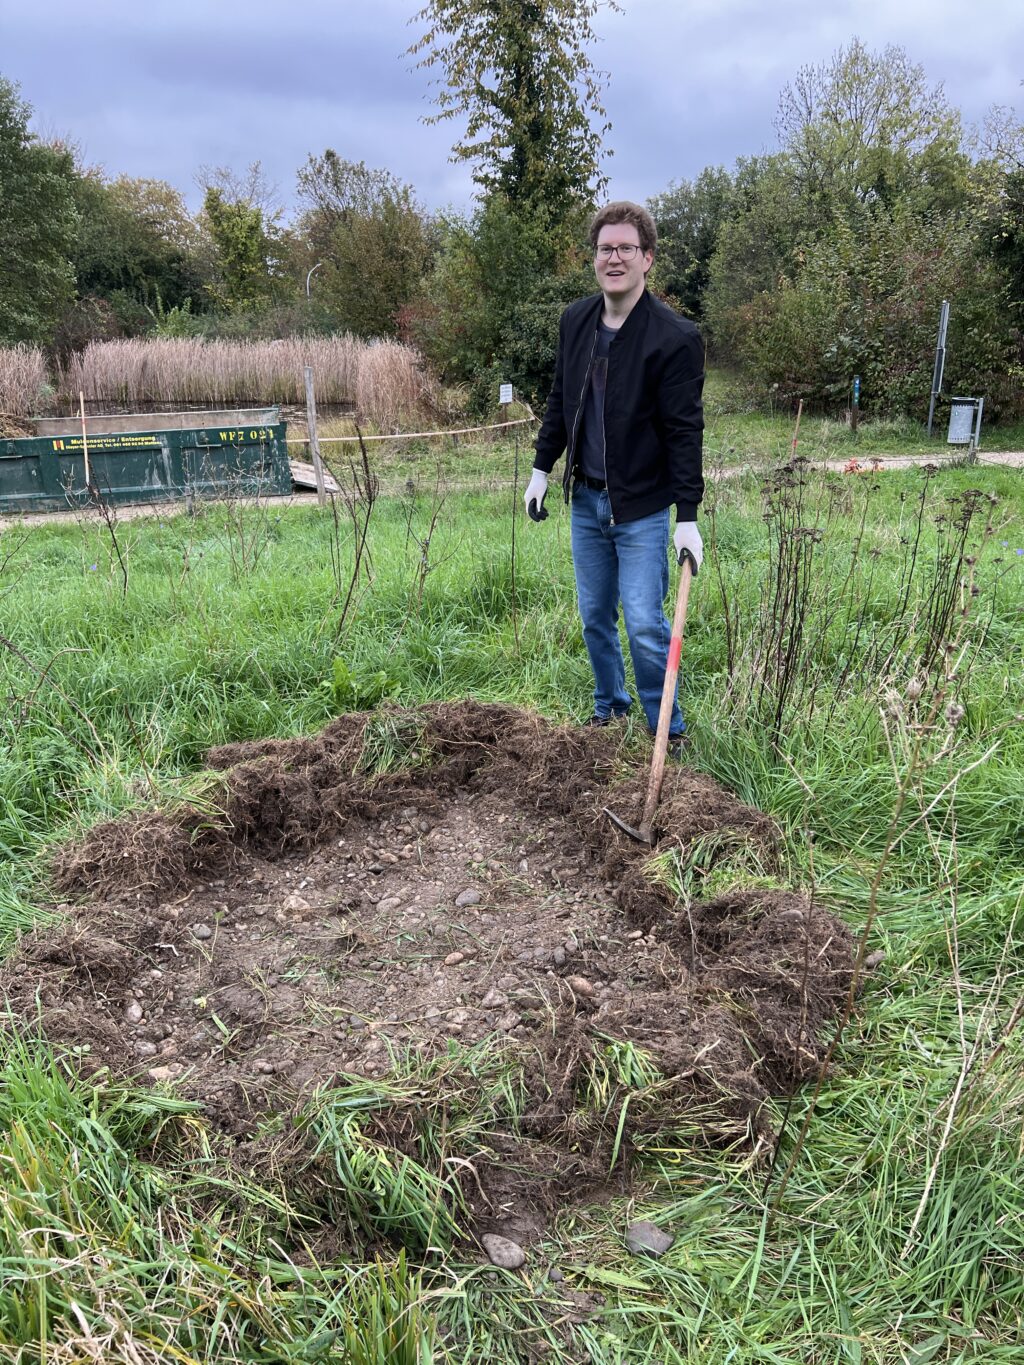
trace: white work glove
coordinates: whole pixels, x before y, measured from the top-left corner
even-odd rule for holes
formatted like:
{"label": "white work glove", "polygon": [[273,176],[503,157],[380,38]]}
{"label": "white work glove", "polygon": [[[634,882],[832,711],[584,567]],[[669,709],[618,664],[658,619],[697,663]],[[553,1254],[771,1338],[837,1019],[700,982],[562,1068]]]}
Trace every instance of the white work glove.
{"label": "white work glove", "polygon": [[699,571],[703,557],[703,545],[697,522],[678,522],[674,532],[673,541],[678,563],[681,565],[686,555],[690,556],[692,572],[695,577]]}
{"label": "white work glove", "polygon": [[548,476],[545,472],[534,468],[524,496],[525,505],[528,514],[532,520],[539,522],[547,518],[549,514],[543,505],[548,486]]}

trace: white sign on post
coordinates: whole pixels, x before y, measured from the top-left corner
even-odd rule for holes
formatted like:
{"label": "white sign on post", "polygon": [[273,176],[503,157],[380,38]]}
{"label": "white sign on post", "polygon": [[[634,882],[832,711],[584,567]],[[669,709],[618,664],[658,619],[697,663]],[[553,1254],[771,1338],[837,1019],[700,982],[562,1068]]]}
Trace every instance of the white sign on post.
{"label": "white sign on post", "polygon": [[513,400],[513,386],[509,383],[501,383],[499,391],[499,403],[502,405],[510,404]]}

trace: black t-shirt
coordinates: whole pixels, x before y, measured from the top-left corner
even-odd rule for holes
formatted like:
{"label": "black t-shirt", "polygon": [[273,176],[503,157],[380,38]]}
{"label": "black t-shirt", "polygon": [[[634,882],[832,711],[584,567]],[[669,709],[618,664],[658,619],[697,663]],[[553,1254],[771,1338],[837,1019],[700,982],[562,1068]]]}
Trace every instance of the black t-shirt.
{"label": "black t-shirt", "polygon": [[588,392],[585,402],[579,450],[580,468],[587,477],[602,481],[606,480],[604,425],[604,412],[608,359],[611,342],[617,331],[598,322],[597,339]]}

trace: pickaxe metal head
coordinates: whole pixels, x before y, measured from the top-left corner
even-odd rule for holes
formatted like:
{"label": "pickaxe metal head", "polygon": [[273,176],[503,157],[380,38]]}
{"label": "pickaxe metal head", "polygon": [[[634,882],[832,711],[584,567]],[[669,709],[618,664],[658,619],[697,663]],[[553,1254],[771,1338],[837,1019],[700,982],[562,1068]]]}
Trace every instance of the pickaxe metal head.
{"label": "pickaxe metal head", "polygon": [[625,822],[608,807],[604,807],[603,812],[619,830],[635,841],[642,843],[652,847],[657,843],[658,832],[653,828],[653,824],[644,824],[638,829]]}

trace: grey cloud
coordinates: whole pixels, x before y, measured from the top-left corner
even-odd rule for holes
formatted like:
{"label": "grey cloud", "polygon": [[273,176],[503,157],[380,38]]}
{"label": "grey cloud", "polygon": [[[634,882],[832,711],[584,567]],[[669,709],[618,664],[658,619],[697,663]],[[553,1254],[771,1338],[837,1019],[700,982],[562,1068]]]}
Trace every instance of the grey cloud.
{"label": "grey cloud", "polygon": [[[301,5],[272,0],[188,0],[144,6],[124,0],[96,0],[88,10],[69,0],[16,8],[10,0],[0,16],[0,73],[20,81],[43,129],[73,136],[108,172],[162,177],[190,192],[200,163],[244,165],[259,158],[286,198],[293,194],[295,172],[309,154],[333,145],[340,154],[386,168],[413,185],[429,207],[470,204],[471,172],[447,161],[457,125],[424,126],[420,117],[431,109],[429,77],[404,52],[421,28],[407,23],[419,0],[305,0]],[[995,102],[1024,104],[1021,91],[1024,9],[1016,0],[833,0],[828,6],[809,0],[623,0],[625,13],[599,11],[595,64],[611,73],[605,101],[613,124],[607,166],[612,192],[642,199],[710,164],[727,164],[775,145],[773,120],[780,90],[803,64],[824,62],[856,33],[872,48],[901,43],[973,123]]]}

